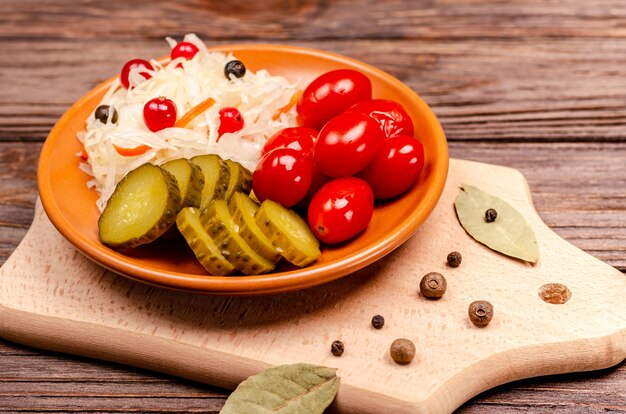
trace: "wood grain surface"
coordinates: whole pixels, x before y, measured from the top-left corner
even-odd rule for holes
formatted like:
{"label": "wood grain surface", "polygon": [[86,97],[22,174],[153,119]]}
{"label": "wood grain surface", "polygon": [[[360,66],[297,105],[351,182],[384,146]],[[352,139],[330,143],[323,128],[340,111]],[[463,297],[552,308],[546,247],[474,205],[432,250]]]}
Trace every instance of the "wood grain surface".
{"label": "wood grain surface", "polygon": [[[453,412],[468,399],[499,384],[533,376],[600,369],[616,365],[626,358],[626,281],[621,272],[567,243],[543,223],[532,206],[525,179],[514,169],[451,158],[447,183],[436,209],[414,236],[391,254],[348,277],[307,290],[259,297],[204,296],[161,289],[135,282],[106,271],[80,254],[55,230],[38,203],[29,232],[0,271],[0,336],[23,344],[139,366],[233,389],[239,382],[269,366],[300,362],[336,367],[342,383],[330,412],[369,414],[388,412],[400,414],[444,414]],[[472,239],[458,223],[453,204],[464,182],[504,198],[527,219],[535,234],[541,255],[535,266],[499,255]],[[449,284],[445,296],[436,302],[416,296],[418,281],[431,270],[445,274]],[[388,355],[389,344],[398,337],[410,338],[417,347],[416,359],[408,366],[396,365]],[[479,298],[493,303],[495,316],[487,328],[477,329],[467,318],[467,305]],[[555,305],[541,300],[541,285],[563,283],[572,294],[568,303]],[[465,260],[456,270],[446,266],[444,259],[451,249],[461,251]],[[327,348],[335,338],[344,341],[347,350],[341,358],[334,357]],[[385,327],[378,331],[370,326],[371,315],[378,313],[386,317]]]}
{"label": "wood grain surface", "polygon": [[[512,166],[520,170],[528,180],[539,215],[562,237],[621,270],[626,272],[626,4],[622,1],[488,1],[458,0],[436,1],[280,1],[256,2],[234,1],[61,1],[7,0],[0,2],[0,91],[0,263],[4,262],[25,233],[32,219],[36,190],[36,162],[41,143],[56,120],[71,103],[102,80],[117,72],[127,59],[139,56],[152,57],[168,53],[162,38],[194,31],[210,43],[251,42],[277,42],[315,47],[345,54],[382,68],[408,84],[432,106],[446,130],[452,156]],[[218,412],[226,392],[139,370],[33,350],[2,341],[0,347],[0,412]],[[623,364],[607,371],[517,382],[483,394],[458,410],[463,413],[560,412],[626,412],[626,369]]]}

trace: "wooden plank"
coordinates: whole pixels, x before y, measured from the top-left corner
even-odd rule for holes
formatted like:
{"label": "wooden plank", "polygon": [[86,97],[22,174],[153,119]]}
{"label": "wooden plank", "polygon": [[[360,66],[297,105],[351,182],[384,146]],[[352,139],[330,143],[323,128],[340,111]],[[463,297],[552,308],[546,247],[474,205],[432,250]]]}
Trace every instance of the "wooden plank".
{"label": "wooden plank", "polygon": [[[98,395],[102,397],[119,398],[147,397],[164,398],[183,398],[188,400],[213,397],[222,398],[227,390],[211,391],[211,386],[204,389],[198,385],[191,382],[187,384],[180,380],[151,380],[149,375],[142,371],[137,375],[137,379],[131,381],[109,377],[109,381],[101,381],[88,378],[81,379],[67,380],[51,377],[47,379],[43,378],[34,378],[28,381],[23,380],[24,376],[28,375],[28,370],[14,380],[10,380],[3,378],[0,382],[0,407],[5,407],[1,399],[13,397],[19,398],[27,395],[33,391],[33,383],[37,381],[37,392],[39,396],[46,398],[70,397],[83,399],[90,396]],[[103,367],[98,365],[98,371],[103,372]],[[172,387],[171,383],[176,383],[177,386]],[[71,389],[67,386],[72,382]]]}
{"label": "wooden plank", "polygon": [[[173,377],[105,362],[61,355],[44,351],[36,350],[0,340],[0,368],[20,363],[25,367],[6,379],[0,379],[0,396],[10,393],[13,398],[20,399],[20,412],[43,412],[45,403],[41,400],[53,398],[62,411],[67,412],[77,405],[75,400],[93,398],[100,412],[122,413],[124,409],[112,410],[113,404],[108,400],[120,397],[126,398],[127,410],[140,409],[142,403],[154,397],[161,397],[158,403],[159,412],[175,413],[180,412],[176,399],[163,398],[165,394],[169,396],[197,400],[187,404],[207,404],[204,413],[217,413],[228,392],[202,384],[181,380]],[[467,403],[458,410],[457,414],[542,412],[553,411],[557,413],[579,413],[626,412],[626,365],[622,364],[613,369],[520,381],[502,386],[484,393]],[[221,400],[210,410],[206,399],[221,396]],[[45,368],[45,375],[37,374],[41,368]],[[14,355],[23,356],[19,361],[15,361]],[[607,395],[612,396],[607,404]],[[0,404],[0,413],[4,407]]]}
{"label": "wooden plank", "polygon": [[521,381],[503,386],[483,393],[477,398],[467,403],[459,409],[457,414],[475,414],[489,412],[510,414],[523,412],[544,413],[568,413],[581,414],[615,412],[626,412],[626,365],[622,364],[616,368],[588,373],[583,373],[550,377]]}
{"label": "wooden plank", "polygon": [[[625,254],[626,248],[626,191],[626,144],[514,144],[474,143],[452,143],[450,147],[451,156],[509,166],[521,171],[528,180],[535,206],[543,220],[556,232],[570,242],[625,272],[626,268]],[[614,245],[612,249],[606,249],[606,245]]]}
{"label": "wooden plank", "polygon": [[317,39],[321,40],[354,38],[397,39],[457,39],[488,38],[493,39],[576,36],[581,37],[622,38],[626,36],[623,20],[626,16],[626,6],[621,0],[604,0],[600,3],[571,0],[557,1],[526,0],[513,2],[469,0],[412,1],[340,0],[336,1],[304,0],[299,1],[277,0],[254,2],[239,0],[220,2],[198,0],[164,1],[135,1],[131,3],[120,0],[110,0],[104,5],[94,1],[84,2],[68,8],[67,2],[49,0],[6,0],[0,3],[0,39],[27,38],[42,41],[53,39],[78,39],[98,42],[103,39],[158,38],[165,33],[176,35],[193,30],[211,39],[256,39],[260,37],[272,40],[299,39]]}
{"label": "wooden plank", "polygon": [[0,147],[0,264],[4,262],[13,251],[28,229],[33,216],[34,204],[36,197],[36,166],[41,144],[37,143],[29,144],[10,144],[2,143]]}
{"label": "wooden plank", "polygon": [[[549,144],[522,146],[497,144],[514,141],[625,141],[624,122],[626,118],[624,19],[626,4],[620,0],[593,2],[566,0],[500,2],[493,0],[396,1],[348,0],[329,1],[207,2],[203,0],[136,2],[107,1],[106,7],[90,0],[77,7],[51,0],[7,0],[0,2],[0,34],[4,52],[12,57],[0,66],[0,141],[42,141],[56,120],[71,103],[100,81],[117,72],[124,61],[137,55],[159,56],[166,50],[161,37],[195,31],[211,42],[266,41],[317,47],[356,57],[383,68],[409,84],[427,100],[445,125],[453,156],[515,166],[527,175],[539,213],[562,237],[626,272],[624,223],[624,195],[609,187],[624,188],[624,146],[577,143],[561,153]],[[36,396],[45,379],[36,376],[37,366],[48,366],[55,380],[63,381],[64,372],[69,372],[67,382],[62,382],[54,404],[61,412],[189,412],[175,401],[159,398],[158,407],[140,399],[158,395],[153,389],[128,396],[123,408],[105,392],[89,394],[93,403],[87,404],[71,392],[81,385],[81,370],[116,389],[127,381],[161,381],[181,396],[190,392],[177,388],[186,382],[133,369],[37,351],[0,341],[0,369],[23,362],[27,367],[20,378],[33,389],[22,388],[20,402],[4,412],[45,412],[48,396]],[[520,412],[595,413],[610,411],[625,412],[626,369],[623,363],[616,370],[517,383],[496,389],[465,405],[460,413],[516,413]],[[11,163],[5,142],[1,144],[0,156],[0,264],[4,262],[29,227],[36,193],[34,177],[38,148],[26,142],[17,144],[25,156],[23,164]],[[206,390],[204,386],[192,384],[199,396]],[[218,413],[219,409],[212,406],[200,412]],[[27,363],[28,355],[44,356]],[[5,366],[3,356],[15,361]],[[276,19],[276,9],[286,18]],[[17,169],[7,174],[8,165]]]}
{"label": "wooden plank", "polygon": [[[33,411],[82,413],[97,412],[102,412],[101,406],[107,406],[106,411],[111,412],[133,413],[131,412],[145,413],[164,412],[163,405],[164,400],[173,412],[217,413],[222,404],[221,399],[207,398],[192,398],[167,396],[163,397],[156,396],[144,397],[126,396],[114,397],[96,397],[92,395],[87,395],[83,397],[73,397],[69,400],[66,396],[57,397],[51,396],[39,399]],[[21,412],[23,407],[31,405],[32,396],[17,397],[10,395],[5,397],[0,394],[0,412],[7,412],[12,413]],[[70,400],[71,405],[67,404]]]}
{"label": "wooden plank", "polygon": [[[422,96],[432,107],[440,119],[450,141],[585,141],[626,141],[626,90],[623,86],[626,78],[626,42],[619,39],[554,39],[524,40],[473,40],[331,41],[323,43],[323,49],[357,58],[378,67],[399,78]],[[97,42],[51,41],[36,44],[29,40],[12,41],[2,45],[13,61],[0,67],[0,86],[4,92],[0,100],[0,141],[42,141],[63,112],[77,99],[100,82],[118,73],[124,62],[135,57],[157,57],[168,53],[168,45],[160,39],[142,40],[122,40],[102,39]],[[287,43],[320,48],[320,43],[289,40]]]}

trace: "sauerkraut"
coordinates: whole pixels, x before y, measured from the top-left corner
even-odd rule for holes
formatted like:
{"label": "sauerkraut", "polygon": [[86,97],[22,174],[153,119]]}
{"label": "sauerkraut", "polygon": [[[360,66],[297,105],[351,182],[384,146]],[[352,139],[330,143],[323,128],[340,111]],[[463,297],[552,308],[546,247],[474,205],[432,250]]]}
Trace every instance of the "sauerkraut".
{"label": "sauerkraut", "polygon": [[[282,129],[297,125],[295,109],[280,111],[288,106],[297,92],[297,85],[280,76],[273,76],[265,70],[254,72],[247,70],[244,77],[227,79],[224,74],[224,68],[227,62],[236,59],[232,54],[209,52],[203,42],[195,34],[187,34],[183,40],[198,46],[199,52],[190,60],[179,58],[162,63],[152,60],[153,71],[148,71],[151,77],[145,80],[138,71],[131,71],[129,78],[134,87],[127,89],[122,86],[119,80],[115,80],[99,104],[112,106],[117,111],[118,121],[103,123],[92,115],[87,119],[86,130],[78,134],[88,159],[80,164],[80,168],[94,178],[87,183],[99,192],[98,207],[103,210],[117,183],[130,171],[147,162],[158,165],[177,158],[190,158],[197,155],[212,153],[238,162],[253,171],[259,160],[260,150],[267,139]],[[178,118],[209,97],[217,102],[184,128],[173,127],[153,132],[146,127],[143,118],[143,107],[147,101],[160,96],[169,98],[176,103]],[[226,133],[218,138],[219,110],[225,107],[236,107],[244,118],[244,128],[234,133]],[[151,148],[144,153],[136,156],[122,156],[115,150],[114,145],[123,148],[134,148],[144,145]],[[177,44],[174,40],[167,38],[171,48]]]}

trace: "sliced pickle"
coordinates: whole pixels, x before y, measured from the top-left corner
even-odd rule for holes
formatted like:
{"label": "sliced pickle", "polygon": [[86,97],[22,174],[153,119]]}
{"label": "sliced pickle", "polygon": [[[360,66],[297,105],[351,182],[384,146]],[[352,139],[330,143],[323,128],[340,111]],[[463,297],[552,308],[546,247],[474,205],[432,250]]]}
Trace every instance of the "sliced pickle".
{"label": "sliced pickle", "polygon": [[213,200],[206,210],[201,213],[201,221],[208,234],[214,241],[220,250],[223,256],[239,270],[246,275],[251,275],[267,273],[273,269],[275,264],[257,253],[238,233],[238,228],[228,210],[227,204],[225,200]]}
{"label": "sliced pickle", "polygon": [[230,174],[230,179],[228,188],[225,195],[224,199],[228,201],[235,192],[241,192],[245,194],[249,193],[252,187],[252,173],[239,163],[231,160],[225,160],[225,161],[229,168]]}
{"label": "sliced pickle", "polygon": [[150,164],[145,164],[128,173],[117,185],[98,221],[99,237],[102,243],[113,248],[126,249],[132,248],[155,240],[171,227],[175,220],[180,204],[180,192],[176,180],[172,174],[157,166]]}
{"label": "sliced pickle", "polygon": [[280,255],[276,248],[260,229],[255,220],[254,216],[259,207],[249,196],[239,192],[235,192],[228,203],[229,212],[230,212],[236,225],[239,225],[239,234],[254,250],[267,259],[274,262],[278,262]]}
{"label": "sliced pickle", "polygon": [[201,224],[200,219],[200,212],[197,208],[191,207],[186,207],[179,212],[176,221],[177,226],[180,232],[184,237],[198,260],[209,273],[217,276],[230,274],[235,270],[234,266],[221,254],[220,250],[209,236]]}
{"label": "sliced pickle", "polygon": [[177,180],[181,196],[181,208],[190,206],[193,207],[199,207],[201,202],[202,190],[204,186],[204,176],[201,169],[197,166],[192,164],[186,159],[176,159],[163,164],[161,167],[171,173]]}
{"label": "sliced pickle", "polygon": [[211,154],[193,157],[190,161],[193,165],[197,165],[202,171],[204,178],[204,185],[199,210],[204,210],[213,199],[224,199],[230,180],[230,172],[228,166],[218,155]]}
{"label": "sliced pickle", "polygon": [[255,221],[263,232],[274,245],[278,247],[281,255],[290,262],[298,266],[305,266],[316,260],[321,254],[319,247],[319,242],[315,237],[304,220],[296,213],[269,199],[263,202],[255,215]]}
{"label": "sliced pickle", "polygon": [[258,204],[261,204],[260,200],[258,198],[252,189],[249,194],[249,196],[251,199],[253,201]]}

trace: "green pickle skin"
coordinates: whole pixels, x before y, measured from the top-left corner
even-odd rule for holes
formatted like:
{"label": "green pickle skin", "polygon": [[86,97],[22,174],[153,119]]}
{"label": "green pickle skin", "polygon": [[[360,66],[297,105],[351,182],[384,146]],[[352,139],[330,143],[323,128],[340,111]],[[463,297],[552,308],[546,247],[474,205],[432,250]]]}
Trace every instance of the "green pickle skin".
{"label": "green pickle skin", "polygon": [[201,200],[199,208],[203,210],[208,206],[213,199],[224,199],[230,182],[230,171],[227,164],[218,156],[214,154],[202,155],[191,158],[190,162],[200,168],[204,177],[204,186],[202,192]]}
{"label": "green pickle skin", "polygon": [[214,200],[201,215],[201,221],[208,234],[214,241],[226,259],[245,275],[253,275],[267,273],[275,268],[275,263],[266,259],[254,250],[239,234],[235,228],[235,224],[228,210],[227,204],[225,200]]}
{"label": "green pickle skin", "polygon": [[[298,266],[307,266],[320,256],[319,243],[301,217],[277,203],[267,200],[260,205],[250,197],[252,173],[236,161],[222,159],[214,154],[195,156],[191,160],[181,159],[169,161],[161,167],[146,163],[126,175],[117,186],[98,222],[100,239],[103,244],[116,249],[130,249],[153,241],[165,233],[174,223],[201,264],[209,274],[219,276],[229,275],[236,271],[249,275],[263,274],[272,271],[281,257]],[[164,197],[155,201],[164,205],[154,218],[139,217],[121,232],[128,230],[129,237],[120,237],[119,223],[129,209],[140,209],[147,202],[145,197]],[[144,183],[158,187],[142,191]],[[136,193],[143,194],[144,198],[138,198]]]}
{"label": "green pickle skin", "polygon": [[281,257],[276,247],[261,230],[253,217],[260,206],[248,196],[237,191],[231,198],[229,202],[228,207],[234,221],[239,227],[239,233],[244,240],[253,247],[254,250],[270,261],[277,262]]}
{"label": "green pickle skin", "polygon": [[236,269],[221,253],[219,248],[211,238],[203,227],[200,221],[200,214],[199,210],[193,207],[186,207],[180,211],[177,217],[176,222],[178,228],[199,261],[202,265],[210,274],[218,276],[231,274]]}
{"label": "green pickle skin", "polygon": [[201,169],[197,165],[191,164],[187,159],[175,159],[160,166],[175,176],[178,183],[181,194],[181,207],[199,207],[201,202],[202,192],[204,185],[204,176]]}
{"label": "green pickle skin", "polygon": [[230,172],[230,177],[229,184],[224,199],[229,201],[235,192],[240,192],[245,194],[249,193],[252,188],[252,173],[239,163],[231,160],[225,160]]}
{"label": "green pickle skin", "polygon": [[269,200],[265,200],[255,215],[255,220],[259,227],[273,244],[278,247],[281,255],[291,263],[301,267],[305,266],[315,261],[321,254],[319,247],[319,242],[312,233],[304,220],[293,211],[288,209],[273,201]]}
{"label": "green pickle skin", "polygon": [[[181,200],[178,184],[174,176],[161,168],[150,164],[145,164],[128,173],[118,184],[114,192],[108,201],[106,206],[98,221],[99,235],[100,241],[107,246],[117,249],[130,249],[154,241],[169,229],[175,221]],[[153,224],[141,234],[137,235],[133,228],[134,222],[121,224],[121,220],[116,220],[120,207],[133,201],[131,196],[125,192],[133,185],[132,180],[142,180],[149,175],[153,175],[156,180],[154,184],[162,187],[153,193],[166,197],[164,208],[160,211],[158,216],[150,220]],[[122,230],[129,235],[122,238],[113,236],[120,231],[120,226],[123,226]]]}

